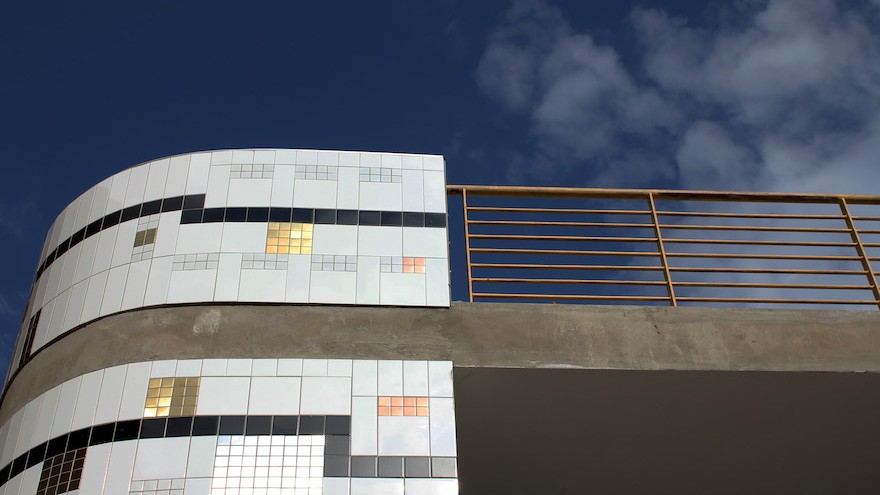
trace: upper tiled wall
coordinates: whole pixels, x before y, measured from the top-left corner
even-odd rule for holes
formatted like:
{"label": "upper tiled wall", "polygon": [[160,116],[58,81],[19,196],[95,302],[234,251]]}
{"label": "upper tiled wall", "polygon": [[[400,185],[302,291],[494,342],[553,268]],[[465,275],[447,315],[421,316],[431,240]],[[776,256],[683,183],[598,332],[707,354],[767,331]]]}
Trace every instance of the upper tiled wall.
{"label": "upper tiled wall", "polygon": [[18,368],[23,358],[74,327],[104,315],[145,306],[198,302],[271,302],[426,306],[449,307],[449,281],[444,163],[442,156],[279,149],[275,150],[229,150],[197,153],[156,160],[118,173],[82,194],[59,215],[49,232],[41,254],[38,274],[21,329],[12,369]]}

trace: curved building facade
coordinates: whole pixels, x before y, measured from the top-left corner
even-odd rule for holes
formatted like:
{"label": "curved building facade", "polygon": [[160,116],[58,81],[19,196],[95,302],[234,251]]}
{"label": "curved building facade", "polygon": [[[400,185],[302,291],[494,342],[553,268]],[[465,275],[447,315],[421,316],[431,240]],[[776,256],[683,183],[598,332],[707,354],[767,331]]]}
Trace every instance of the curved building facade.
{"label": "curved building facade", "polygon": [[[116,174],[82,194],[60,214],[47,235],[6,382],[0,417],[0,495],[77,493],[206,495],[211,494],[452,494],[458,491],[451,361],[339,351],[331,338],[343,323],[332,312],[332,306],[450,307],[444,164],[441,156],[299,150],[262,149],[201,152],[156,160]],[[268,324],[260,308],[290,304],[290,312]],[[180,331],[174,320],[188,310],[200,312],[195,322]],[[317,324],[305,305],[327,305],[330,311]],[[219,343],[224,332],[236,334],[236,345]]]}

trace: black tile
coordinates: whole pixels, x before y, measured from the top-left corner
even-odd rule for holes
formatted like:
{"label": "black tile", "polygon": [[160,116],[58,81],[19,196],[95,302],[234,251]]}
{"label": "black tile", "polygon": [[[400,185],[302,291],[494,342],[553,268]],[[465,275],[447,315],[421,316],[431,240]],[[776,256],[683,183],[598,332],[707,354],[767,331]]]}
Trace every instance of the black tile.
{"label": "black tile", "polygon": [[265,207],[249,207],[248,209],[247,222],[268,222],[269,214],[269,208]]}
{"label": "black tile", "polygon": [[163,200],[160,199],[146,202],[142,206],[141,212],[141,216],[145,216],[160,213],[161,209],[162,201]]}
{"label": "black tile", "polygon": [[196,416],[193,421],[192,434],[194,436],[213,436],[218,434],[219,416]]}
{"label": "black tile", "polygon": [[66,450],[70,451],[88,446],[89,439],[90,433],[91,428],[84,428],[70,433]]}
{"label": "black tile", "polygon": [[337,210],[337,224],[342,225],[358,225],[358,211],[354,210]]}
{"label": "black tile", "polygon": [[200,194],[196,195],[188,195],[184,196],[182,209],[186,210],[187,209],[199,209],[204,208],[205,198],[205,194]]}
{"label": "black tile", "polygon": [[282,434],[285,435],[296,435],[298,430],[298,416],[275,416],[273,422],[273,434],[278,435]]}
{"label": "black tile", "polygon": [[300,416],[299,434],[324,434],[324,428],[325,416]]}
{"label": "black tile", "polygon": [[425,227],[435,227],[446,228],[446,214],[442,213],[425,213]]}
{"label": "black tile", "polygon": [[180,224],[190,224],[201,223],[203,210],[199,209],[194,209],[190,210],[183,210],[181,214]]}
{"label": "black tile", "polygon": [[245,434],[248,435],[269,435],[272,431],[272,416],[248,416],[247,419]]}
{"label": "black tile", "polygon": [[378,458],[378,469],[377,471],[378,477],[387,478],[402,478],[404,475],[404,465],[402,457],[383,456]]}
{"label": "black tile", "polygon": [[247,218],[247,207],[228,207],[226,210],[225,222],[245,222]]}
{"label": "black tile", "polygon": [[314,223],[319,224],[336,224],[336,209],[315,209]]}
{"label": "black tile", "polygon": [[325,438],[325,454],[344,455],[350,455],[350,436],[346,435],[327,435]]}
{"label": "black tile", "polygon": [[380,224],[383,226],[402,226],[402,212],[382,211],[380,215]]}
{"label": "black tile", "polygon": [[202,219],[202,223],[215,223],[224,221],[225,212],[226,208],[207,208],[203,210]]}
{"label": "black tile", "polygon": [[10,478],[12,478],[23,472],[26,469],[27,453],[21,455],[12,462],[10,473]]}
{"label": "black tile", "polygon": [[425,221],[425,214],[421,212],[403,212],[402,217],[402,225],[406,227],[424,227]]}
{"label": "black tile", "polygon": [[90,445],[97,445],[112,442],[115,427],[115,423],[110,423],[106,424],[98,425],[92,428],[92,433],[90,439]]}
{"label": "black tile", "polygon": [[42,462],[45,458],[46,451],[47,447],[47,442],[45,442],[31,449],[28,453],[28,459],[27,463],[26,468],[32,467]]}
{"label": "black tile", "polygon": [[6,466],[1,470],[0,471],[0,484],[5,483],[9,478],[9,474],[11,470],[11,464]]}
{"label": "black tile", "polygon": [[68,238],[59,245],[56,249],[57,255],[55,256],[60,257],[69,249],[70,246],[69,243],[70,239]]}
{"label": "black tile", "polygon": [[75,245],[81,242],[85,237],[86,228],[85,227],[74,233],[71,237],[71,246]]}
{"label": "black tile", "polygon": [[169,418],[167,423],[165,437],[183,437],[191,435],[193,424],[193,417],[189,416],[184,417],[179,417]]}
{"label": "black tile", "polygon": [[426,478],[430,477],[430,457],[406,457],[404,460],[405,476],[408,478]]}
{"label": "black tile", "polygon": [[102,219],[98,219],[87,226],[86,231],[86,237],[89,237],[101,231],[102,227]]}
{"label": "black tile", "polygon": [[122,210],[121,218],[121,222],[125,222],[134,219],[138,218],[140,215],[141,206],[139,203],[138,205],[134,205],[126,208]]}
{"label": "black tile", "polygon": [[291,220],[292,208],[276,208],[274,207],[270,209],[269,218],[269,222],[290,222]]}
{"label": "black tile", "polygon": [[324,477],[349,477],[349,456],[328,455],[324,455]]}
{"label": "black tile", "polygon": [[161,438],[165,436],[165,429],[167,422],[167,418],[152,418],[143,420],[140,432],[140,438]]}
{"label": "black tile", "polygon": [[456,477],[456,459],[453,457],[431,457],[432,465],[432,476],[436,478],[451,478]]}
{"label": "black tile", "polygon": [[103,218],[102,225],[102,229],[106,229],[120,223],[121,215],[121,211],[117,211],[107,215]]}
{"label": "black tile", "polygon": [[349,435],[351,430],[351,420],[350,416],[326,416],[326,427],[325,432],[326,434]]}
{"label": "black tile", "polygon": [[245,431],[245,416],[220,416],[220,422],[219,435],[243,435]]}
{"label": "black tile", "polygon": [[162,201],[162,212],[175,211],[182,209],[183,201],[183,196],[175,196],[177,197],[164,198]]}
{"label": "black tile", "polygon": [[351,456],[351,477],[376,477],[376,456]]}
{"label": "black tile", "polygon": [[300,208],[293,208],[292,213],[292,222],[303,223],[312,223],[314,220],[314,209]]}
{"label": "black tile", "polygon": [[120,441],[137,439],[139,434],[141,420],[130,420],[128,421],[123,421],[117,422],[114,435],[114,441]]}
{"label": "black tile", "polygon": [[376,226],[380,225],[381,215],[379,211],[367,211],[363,210],[359,212],[359,217],[358,224],[361,225],[372,226]]}
{"label": "black tile", "polygon": [[67,439],[68,435],[67,434],[51,439],[48,443],[46,455],[47,459],[48,458],[64,453],[66,451]]}

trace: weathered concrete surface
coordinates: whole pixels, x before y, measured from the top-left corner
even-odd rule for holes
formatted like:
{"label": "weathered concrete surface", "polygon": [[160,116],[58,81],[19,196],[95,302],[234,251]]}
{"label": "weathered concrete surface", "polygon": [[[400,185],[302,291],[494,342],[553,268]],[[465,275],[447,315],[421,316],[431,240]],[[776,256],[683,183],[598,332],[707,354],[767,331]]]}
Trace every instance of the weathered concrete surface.
{"label": "weathered concrete surface", "polygon": [[455,303],[450,309],[322,306],[204,305],[145,309],[110,316],[79,328],[38,352],[7,387],[0,412],[0,423],[34,396],[72,377],[115,365],[146,360],[215,357],[315,357],[452,360],[457,367],[582,368],[648,370],[880,371],[880,312],[767,310],[528,304]]}

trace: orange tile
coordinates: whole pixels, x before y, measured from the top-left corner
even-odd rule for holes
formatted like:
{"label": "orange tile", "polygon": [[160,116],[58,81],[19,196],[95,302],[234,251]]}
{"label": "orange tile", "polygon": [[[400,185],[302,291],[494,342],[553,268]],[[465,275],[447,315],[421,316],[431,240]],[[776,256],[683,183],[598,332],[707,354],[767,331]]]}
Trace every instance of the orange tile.
{"label": "orange tile", "polygon": [[404,398],[402,397],[392,397],[391,400],[391,405],[394,406],[403,406],[404,404]]}
{"label": "orange tile", "polygon": [[403,407],[391,407],[392,411],[391,415],[394,416],[403,416]]}
{"label": "orange tile", "polygon": [[416,414],[416,408],[414,407],[404,407],[404,416],[415,416]]}
{"label": "orange tile", "polygon": [[425,266],[415,266],[414,269],[414,273],[425,273]]}
{"label": "orange tile", "polygon": [[428,407],[417,407],[417,416],[429,416]]}
{"label": "orange tile", "polygon": [[416,405],[420,407],[427,407],[428,405],[428,398],[426,397],[418,397],[417,399],[417,403]]}
{"label": "orange tile", "polygon": [[381,416],[389,416],[391,415],[390,408],[391,407],[385,406],[379,406],[378,409],[378,415]]}
{"label": "orange tile", "polygon": [[416,406],[416,398],[414,397],[404,397],[403,400],[403,405],[407,407],[411,407]]}
{"label": "orange tile", "polygon": [[426,265],[425,264],[425,258],[421,257],[423,258],[415,258],[415,265],[422,266]]}
{"label": "orange tile", "polygon": [[382,396],[378,397],[378,405],[381,406],[390,406],[391,404],[391,397],[385,396]]}

